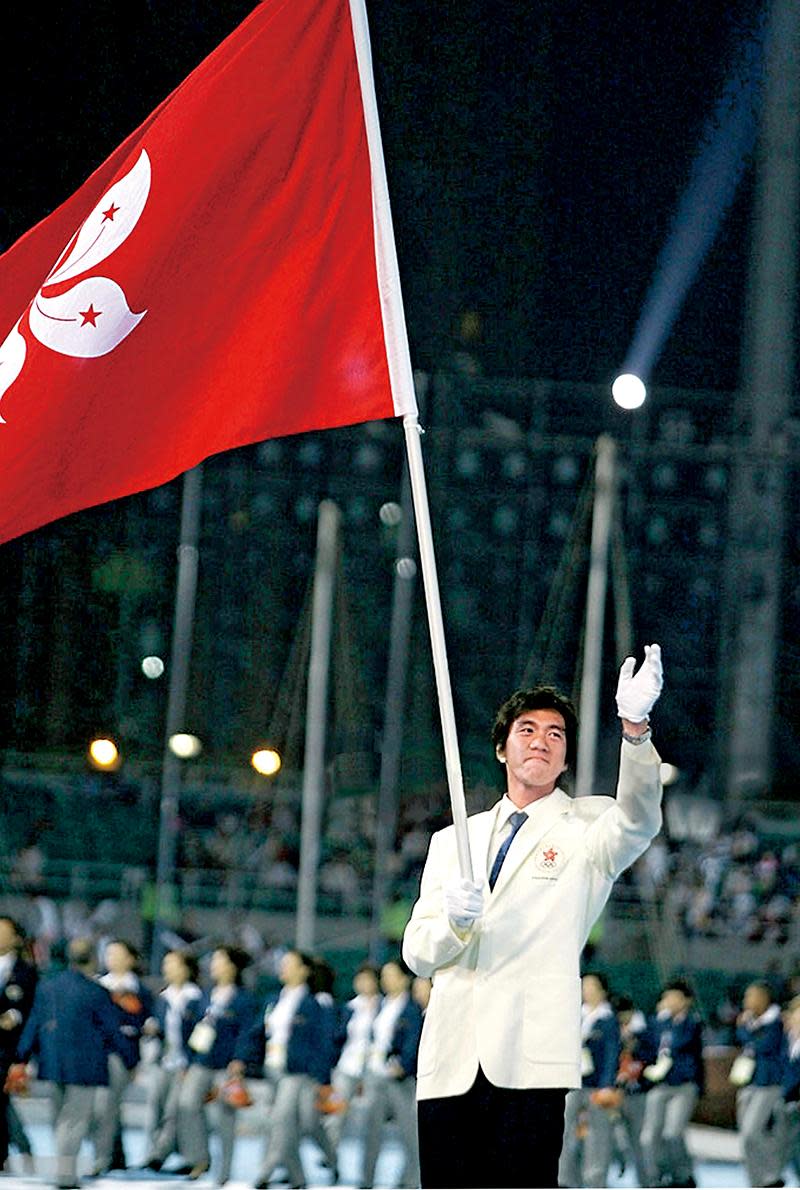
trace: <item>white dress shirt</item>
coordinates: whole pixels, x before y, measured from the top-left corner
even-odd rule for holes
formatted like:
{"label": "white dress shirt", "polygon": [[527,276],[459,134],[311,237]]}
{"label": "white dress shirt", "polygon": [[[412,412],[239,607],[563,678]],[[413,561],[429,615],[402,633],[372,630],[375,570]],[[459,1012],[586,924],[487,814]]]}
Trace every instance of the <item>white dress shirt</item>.
{"label": "white dress shirt", "polygon": [[309,992],[306,983],[296,987],[283,987],[275,1005],[265,1016],[265,1030],[267,1034],[266,1067],[276,1073],[284,1072],[286,1065],[286,1054],[293,1020],[301,1002]]}

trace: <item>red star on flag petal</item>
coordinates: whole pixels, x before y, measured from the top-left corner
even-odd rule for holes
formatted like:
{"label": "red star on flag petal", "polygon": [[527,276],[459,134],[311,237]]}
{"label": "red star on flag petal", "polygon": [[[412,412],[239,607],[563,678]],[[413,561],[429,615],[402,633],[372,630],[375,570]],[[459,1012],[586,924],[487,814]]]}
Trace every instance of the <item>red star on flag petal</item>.
{"label": "red star on flag petal", "polygon": [[119,210],[120,208],[112,202],[112,204],[103,214],[105,220],[113,221],[115,215]]}
{"label": "red star on flag petal", "polygon": [[93,327],[96,326],[96,319],[101,315],[102,311],[95,311],[92,303],[86,311],[79,312],[83,321],[80,325],[84,326],[90,323]]}

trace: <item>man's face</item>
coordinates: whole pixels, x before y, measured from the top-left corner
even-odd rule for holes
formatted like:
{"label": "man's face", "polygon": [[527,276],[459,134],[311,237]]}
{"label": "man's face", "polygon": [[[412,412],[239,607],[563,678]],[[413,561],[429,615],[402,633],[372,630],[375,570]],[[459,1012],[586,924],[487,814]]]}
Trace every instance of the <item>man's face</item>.
{"label": "man's face", "polygon": [[523,712],[512,723],[504,748],[498,748],[497,757],[506,764],[508,791],[511,796],[516,792],[529,800],[552,791],[566,767],[567,744],[565,722],[561,713],[554,709],[538,709]]}

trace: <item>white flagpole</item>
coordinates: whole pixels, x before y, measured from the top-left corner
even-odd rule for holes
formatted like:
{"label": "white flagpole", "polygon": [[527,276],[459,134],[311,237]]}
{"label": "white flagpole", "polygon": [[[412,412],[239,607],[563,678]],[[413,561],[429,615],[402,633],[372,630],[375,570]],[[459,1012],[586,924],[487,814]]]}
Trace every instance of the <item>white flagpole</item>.
{"label": "white flagpole", "polygon": [[442,725],[448,785],[456,837],[460,872],[464,878],[473,879],[468,836],[466,809],[430,519],[422,456],[415,392],[405,322],[373,76],[368,25],[364,0],[349,0],[371,165],[376,260],[388,366],[396,415],[403,417],[406,444],[439,704]]}
{"label": "white flagpole", "polygon": [[416,415],[408,414],[403,420],[416,521],[426,603],[443,735],[447,776],[457,847],[460,873],[465,879],[472,880],[473,876],[467,826],[467,816],[446,648],[442,613],[420,439],[421,432]]}

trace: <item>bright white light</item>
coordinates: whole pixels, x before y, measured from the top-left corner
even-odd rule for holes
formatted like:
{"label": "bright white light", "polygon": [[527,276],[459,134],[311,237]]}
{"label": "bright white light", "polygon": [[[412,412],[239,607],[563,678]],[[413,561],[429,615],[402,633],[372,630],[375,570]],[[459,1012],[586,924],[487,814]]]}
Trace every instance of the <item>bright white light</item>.
{"label": "bright white light", "polygon": [[261,774],[267,776],[275,775],[279,770],[281,766],[281,758],[278,752],[273,749],[266,748],[257,750],[251,757],[251,763],[254,769]]}
{"label": "bright white light", "polygon": [[678,768],[671,763],[663,762],[660,767],[661,782],[665,787],[673,784],[680,778],[680,772]]}
{"label": "bright white light", "polygon": [[150,679],[156,679],[162,676],[165,667],[162,659],[157,656],[147,656],[142,660],[141,665],[142,670],[145,676]]}
{"label": "bright white light", "polygon": [[617,377],[612,386],[612,395],[617,405],[625,409],[637,409],[644,403],[647,394],[645,385],[639,377],[630,373],[626,373]]}
{"label": "bright white light", "polygon": [[192,759],[199,755],[202,749],[202,744],[198,737],[185,733],[178,733],[171,736],[169,740],[169,745],[170,749],[175,755],[181,759]]}

